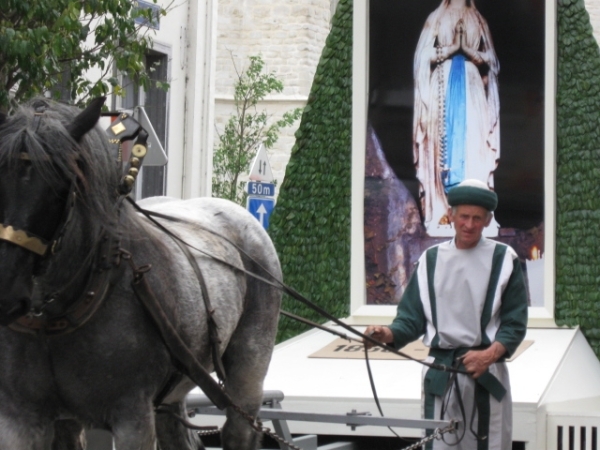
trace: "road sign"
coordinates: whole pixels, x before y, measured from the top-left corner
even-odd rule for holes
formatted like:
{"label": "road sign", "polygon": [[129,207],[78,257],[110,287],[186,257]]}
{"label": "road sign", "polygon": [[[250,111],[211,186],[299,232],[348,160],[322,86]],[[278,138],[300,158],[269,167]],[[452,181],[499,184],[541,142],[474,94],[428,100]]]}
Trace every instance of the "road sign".
{"label": "road sign", "polygon": [[272,183],[260,182],[256,182],[250,181],[247,185],[247,191],[250,195],[255,196],[264,196],[271,197],[275,195],[275,185]]}
{"label": "road sign", "polygon": [[269,223],[269,219],[274,207],[275,202],[274,199],[266,197],[255,197],[249,196],[247,199],[247,208],[250,213],[260,222],[264,229],[268,229]]}
{"label": "road sign", "polygon": [[263,144],[261,144],[258,151],[251,169],[249,177],[250,180],[255,181],[272,182],[274,178],[272,172],[268,158],[266,150]]}

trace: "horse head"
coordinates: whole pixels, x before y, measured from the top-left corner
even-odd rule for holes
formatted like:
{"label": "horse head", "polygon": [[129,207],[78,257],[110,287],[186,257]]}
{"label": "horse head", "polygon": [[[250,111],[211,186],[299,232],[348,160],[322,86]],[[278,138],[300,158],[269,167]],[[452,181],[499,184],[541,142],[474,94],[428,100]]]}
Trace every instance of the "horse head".
{"label": "horse head", "polygon": [[[60,278],[56,271],[48,276],[49,267],[57,266],[58,249],[70,238],[69,234],[81,234],[80,228],[85,225],[81,220],[81,208],[93,209],[92,205],[101,194],[94,195],[93,191],[102,175],[92,171],[94,153],[91,148],[102,139],[87,136],[97,123],[105,98],[95,99],[83,112],[76,114],[72,108],[42,99],[32,101],[28,106],[19,108],[12,116],[0,116],[0,324],[6,325],[31,310],[37,284],[52,284],[48,277]],[[69,265],[63,262],[69,258],[73,259],[71,265],[76,263],[76,254],[63,255],[61,266],[68,272]]]}

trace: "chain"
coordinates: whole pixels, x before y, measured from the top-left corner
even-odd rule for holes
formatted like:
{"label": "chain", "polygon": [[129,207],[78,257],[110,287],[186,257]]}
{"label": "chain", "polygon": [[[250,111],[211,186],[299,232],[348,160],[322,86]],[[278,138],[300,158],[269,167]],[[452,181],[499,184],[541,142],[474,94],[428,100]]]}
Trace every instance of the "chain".
{"label": "chain", "polygon": [[299,447],[294,445],[295,444],[290,443],[275,433],[271,431],[268,427],[263,427],[262,430],[263,433],[268,435],[275,440],[285,445],[290,449],[295,450],[303,450]]}
{"label": "chain", "polygon": [[209,430],[196,430],[196,433],[200,436],[206,436],[220,433],[222,429],[216,428],[215,429]]}
{"label": "chain", "polygon": [[264,426],[261,420],[257,418],[256,419],[249,414],[238,406],[236,405],[229,406],[233,409],[245,419],[247,420],[252,428],[261,433],[265,434],[269,436],[280,443],[286,445],[289,449],[296,450],[304,450],[299,447],[295,446],[294,444],[287,441],[283,438],[278,435],[269,428]]}
{"label": "chain", "polygon": [[455,432],[455,425],[453,421],[452,423],[445,428],[441,429],[437,427],[432,434],[409,446],[402,449],[403,450],[415,450],[425,445],[431,441],[438,439],[438,440],[442,438],[443,434],[450,432]]}

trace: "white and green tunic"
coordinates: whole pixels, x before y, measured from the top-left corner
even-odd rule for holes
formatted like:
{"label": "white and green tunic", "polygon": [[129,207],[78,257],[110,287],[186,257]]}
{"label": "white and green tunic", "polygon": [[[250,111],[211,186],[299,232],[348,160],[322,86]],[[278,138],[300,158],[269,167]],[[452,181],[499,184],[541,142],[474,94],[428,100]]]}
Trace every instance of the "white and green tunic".
{"label": "white and green tunic", "polygon": [[[424,334],[423,341],[430,349],[429,361],[451,366],[458,356],[463,356],[469,349],[484,349],[497,340],[507,349],[506,357],[512,355],[525,336],[527,321],[527,294],[520,263],[514,250],[505,244],[482,238],[475,248],[463,250],[457,249],[454,240],[429,248],[421,257],[398,306],[397,316],[390,326],[396,348],[400,348]],[[451,447],[456,450],[469,449],[510,449],[512,437],[512,405],[507,367],[502,360],[491,366],[486,373],[476,380],[466,375],[458,374],[450,392],[444,419],[466,420],[466,431],[460,445],[454,446],[456,435],[447,435],[446,442],[437,440],[427,448],[440,449]],[[442,400],[450,377],[449,373],[425,367],[423,375],[424,418],[440,419]],[[460,405],[464,406],[464,419]],[[457,436],[462,435],[462,425]],[[458,401],[457,394],[463,399]]]}

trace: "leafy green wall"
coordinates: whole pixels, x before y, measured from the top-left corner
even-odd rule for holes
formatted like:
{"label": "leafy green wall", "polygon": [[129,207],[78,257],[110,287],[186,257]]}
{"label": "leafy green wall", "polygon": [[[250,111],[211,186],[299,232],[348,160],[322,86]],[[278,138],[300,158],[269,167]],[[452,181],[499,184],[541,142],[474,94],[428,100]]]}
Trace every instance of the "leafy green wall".
{"label": "leafy green wall", "polygon": [[[352,0],[340,0],[333,20],[332,27],[318,65],[309,97],[296,136],[296,140],[281,188],[276,207],[270,219],[269,231],[278,251],[286,283],[337,317],[347,316],[349,312],[350,282],[351,129],[352,95]],[[283,310],[323,323],[322,319],[303,305],[290,298],[284,298]],[[309,328],[283,317],[280,319],[278,340],[284,340]]]}
{"label": "leafy green wall", "polygon": [[[341,0],[315,76],[308,104],[296,135],[297,139],[271,222],[270,232],[281,258],[285,282],[338,317],[349,314],[350,270],[351,116],[352,31],[352,0]],[[556,317],[558,325],[580,326],[596,353],[600,356],[600,212],[600,54],[583,0],[558,0],[557,170]],[[309,327],[281,318],[279,340],[288,339]],[[292,299],[284,299],[284,310],[321,322],[317,315]]]}
{"label": "leafy green wall", "polygon": [[600,225],[600,51],[592,33],[589,16],[585,9],[584,0],[558,0],[558,68],[557,105],[557,181],[556,288],[556,320],[559,325],[580,326],[597,355],[600,356]]}

